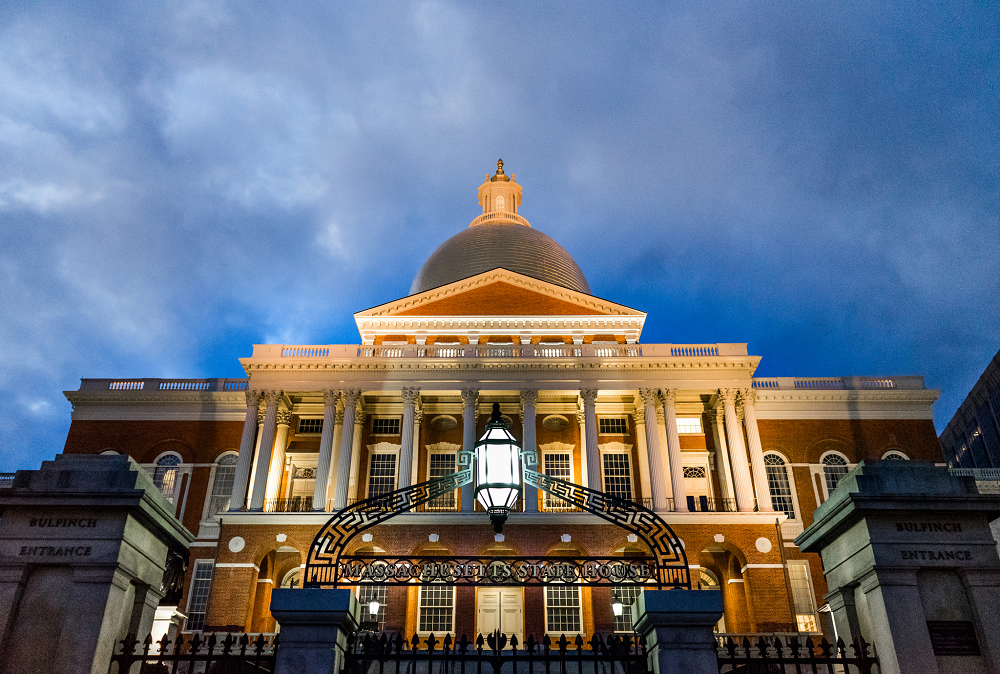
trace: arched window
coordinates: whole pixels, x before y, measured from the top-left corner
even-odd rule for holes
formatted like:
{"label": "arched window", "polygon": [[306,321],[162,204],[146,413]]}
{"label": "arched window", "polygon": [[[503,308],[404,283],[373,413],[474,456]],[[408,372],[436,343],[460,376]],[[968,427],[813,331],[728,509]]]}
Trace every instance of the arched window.
{"label": "arched window", "polygon": [[237,459],[237,455],[231,454],[225,454],[217,459],[209,505],[208,517],[229,510]]}
{"label": "arched window", "polygon": [[168,454],[159,458],[156,462],[153,476],[154,484],[166,498],[171,503],[173,503],[174,493],[178,470],[177,466],[181,463],[181,457],[175,454]]}
{"label": "arched window", "polygon": [[790,484],[785,461],[779,456],[775,454],[766,454],[764,458],[765,469],[771,498],[773,506],[776,510],[784,512],[790,520],[796,519]]}
{"label": "arched window", "polygon": [[503,195],[498,195],[495,200],[495,204],[496,210],[505,210],[505,199]]}
{"label": "arched window", "polygon": [[841,456],[837,454],[829,454],[822,459],[825,480],[828,494],[832,493],[841,479],[849,472],[847,461]]}
{"label": "arched window", "polygon": [[301,587],[301,568],[295,568],[286,573],[280,584],[280,588],[293,589]]}
{"label": "arched window", "polygon": [[890,451],[883,455],[882,460],[910,460],[907,456],[901,452],[893,450],[894,451]]}

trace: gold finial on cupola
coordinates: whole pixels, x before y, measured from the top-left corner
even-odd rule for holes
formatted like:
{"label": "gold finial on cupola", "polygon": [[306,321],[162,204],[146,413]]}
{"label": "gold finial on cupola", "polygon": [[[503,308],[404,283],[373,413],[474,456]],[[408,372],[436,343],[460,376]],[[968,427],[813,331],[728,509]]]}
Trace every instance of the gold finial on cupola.
{"label": "gold finial on cupola", "polygon": [[498,159],[497,165],[497,169],[496,173],[490,180],[494,182],[499,181],[509,181],[511,178],[505,175],[503,169],[504,163],[502,159]]}
{"label": "gold finial on cupola", "polygon": [[479,203],[483,209],[483,214],[472,221],[470,228],[483,224],[517,224],[530,227],[529,222],[518,214],[518,210],[522,199],[522,188],[515,180],[513,174],[509,176],[504,173],[504,161],[499,158],[495,175],[490,178],[487,173],[487,179],[479,188]]}

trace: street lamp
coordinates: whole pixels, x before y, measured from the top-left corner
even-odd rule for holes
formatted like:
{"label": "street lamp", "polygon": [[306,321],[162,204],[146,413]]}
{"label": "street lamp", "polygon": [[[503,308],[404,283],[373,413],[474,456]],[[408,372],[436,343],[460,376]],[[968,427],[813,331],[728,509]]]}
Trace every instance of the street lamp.
{"label": "street lamp", "polygon": [[612,606],[613,616],[619,617],[623,615],[624,606],[620,598],[615,594],[614,599]]}
{"label": "street lamp", "polygon": [[499,403],[494,403],[491,417],[486,427],[486,431],[475,446],[477,467],[477,484],[475,490],[476,498],[488,512],[495,531],[500,534],[509,512],[521,494],[520,447],[507,429],[501,416]]}
{"label": "street lamp", "polygon": [[380,602],[376,600],[372,600],[368,604],[369,620],[360,622],[359,629],[362,631],[376,632],[378,628],[378,614],[380,607]]}

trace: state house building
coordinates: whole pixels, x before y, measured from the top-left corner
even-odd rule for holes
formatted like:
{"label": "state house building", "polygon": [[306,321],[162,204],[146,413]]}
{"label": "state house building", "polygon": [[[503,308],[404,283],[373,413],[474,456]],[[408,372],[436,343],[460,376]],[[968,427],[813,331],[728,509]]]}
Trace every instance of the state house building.
{"label": "state house building", "polygon": [[[627,305],[628,297],[605,299],[592,295],[583,272],[564,249],[518,214],[523,188],[499,164],[477,191],[482,214],[436,249],[419,271],[408,296],[355,313],[360,345],[257,345],[241,360],[247,379],[88,379],[67,395],[74,408],[65,453],[125,453],[149,470],[185,525],[196,534],[181,612],[186,614],[186,629],[268,632],[278,629],[268,610],[273,587],[302,587],[305,559],[316,535],[333,513],[354,502],[456,471],[456,451],[473,448],[496,401],[513,437],[539,454],[537,471],[646,505],[661,514],[683,544],[694,587],[722,592],[725,609],[720,632],[824,631],[824,581],[819,556],[801,553],[792,542],[843,475],[859,460],[943,460],[932,422],[933,392],[919,376],[754,378],[760,359],[742,343],[650,344],[641,341],[646,314]],[[536,556],[611,557],[643,553],[628,532],[546,493],[527,488],[498,536],[467,486],[375,527],[356,541],[354,553],[373,555]],[[525,587],[368,584],[357,586],[361,601],[379,600],[378,627],[410,635],[487,633],[497,629],[523,637],[631,630],[629,612],[614,616],[613,599],[630,604],[639,589],[568,583]]]}

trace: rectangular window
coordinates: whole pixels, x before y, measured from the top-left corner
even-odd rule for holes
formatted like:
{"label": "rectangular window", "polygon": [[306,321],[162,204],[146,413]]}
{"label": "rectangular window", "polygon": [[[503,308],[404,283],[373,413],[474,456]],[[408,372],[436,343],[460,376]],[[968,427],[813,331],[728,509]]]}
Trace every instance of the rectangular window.
{"label": "rectangular window", "polygon": [[[572,457],[570,453],[556,452],[548,452],[543,454],[543,468],[546,475],[566,481],[572,481]],[[563,499],[553,496],[547,492],[543,492],[543,508],[548,511],[564,511],[575,510],[574,506]]]}
{"label": "rectangular window", "polygon": [[599,434],[606,435],[624,435],[628,433],[627,419],[624,417],[602,417],[598,419],[598,427]]}
{"label": "rectangular window", "polygon": [[375,417],[372,419],[371,432],[374,435],[400,435],[401,421],[400,417]]}
{"label": "rectangular window", "polygon": [[296,434],[321,434],[323,429],[323,418],[300,418],[298,424]]}
{"label": "rectangular window", "polygon": [[633,633],[633,629],[631,611],[631,607],[643,590],[640,586],[621,586],[613,588],[613,594],[612,601],[619,600],[623,606],[623,611],[621,616],[614,616],[615,632],[620,632]]}
{"label": "rectangular window", "polygon": [[817,621],[815,599],[812,584],[809,575],[809,566],[805,563],[789,562],[787,566],[792,593],[793,604],[795,608],[797,626],[800,632],[819,632]]}
{"label": "rectangular window", "polygon": [[772,502],[774,509],[785,513],[791,521],[796,519],[790,484],[784,461],[776,455],[769,454],[764,457],[765,469]]}
{"label": "rectangular window", "polygon": [[[429,455],[428,479],[434,479],[456,472],[456,454],[452,452],[434,452]],[[426,510],[435,511],[455,511],[457,501],[456,492],[453,491],[435,498],[428,502]]]}
{"label": "rectangular window", "polygon": [[368,583],[359,585],[358,590],[358,600],[360,607],[360,615],[359,620],[369,621],[372,620],[369,608],[370,603],[373,601],[379,602],[379,607],[375,619],[377,626],[375,631],[384,631],[385,625],[387,586],[381,585],[376,585]]}
{"label": "rectangular window", "polygon": [[453,632],[454,596],[454,587],[442,585],[429,585],[420,588],[418,627],[418,632],[438,634]]}
{"label": "rectangular window", "polygon": [[545,592],[546,622],[546,631],[549,635],[574,634],[582,632],[582,623],[580,593],[579,586],[573,585],[557,585],[546,587]]}
{"label": "rectangular window", "polygon": [[369,480],[367,498],[381,495],[396,490],[396,468],[397,458],[395,453],[372,453],[370,461]]}
{"label": "rectangular window", "polygon": [[186,631],[201,631],[204,626],[207,604],[213,578],[214,564],[211,560],[196,560],[189,595],[188,615]]}
{"label": "rectangular window", "polygon": [[676,419],[677,425],[678,433],[683,434],[688,433],[699,434],[703,433],[701,419],[700,417],[679,417]]}
{"label": "rectangular window", "polygon": [[603,454],[604,492],[611,495],[628,500],[632,500],[633,496],[631,483],[629,455],[621,452],[608,452]]}

